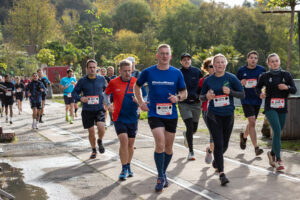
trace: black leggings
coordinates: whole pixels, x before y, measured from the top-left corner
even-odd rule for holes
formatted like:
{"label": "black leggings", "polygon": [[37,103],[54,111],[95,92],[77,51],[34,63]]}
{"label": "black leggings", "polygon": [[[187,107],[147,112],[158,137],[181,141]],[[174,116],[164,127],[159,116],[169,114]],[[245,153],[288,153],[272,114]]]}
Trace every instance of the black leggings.
{"label": "black leggings", "polygon": [[212,135],[215,147],[214,150],[214,157],[216,165],[220,173],[224,171],[224,164],[223,155],[226,151],[227,150],[229,141],[233,127],[234,121],[234,115],[226,116],[222,116],[214,115],[213,113],[209,112],[208,111],[207,120],[209,130]]}

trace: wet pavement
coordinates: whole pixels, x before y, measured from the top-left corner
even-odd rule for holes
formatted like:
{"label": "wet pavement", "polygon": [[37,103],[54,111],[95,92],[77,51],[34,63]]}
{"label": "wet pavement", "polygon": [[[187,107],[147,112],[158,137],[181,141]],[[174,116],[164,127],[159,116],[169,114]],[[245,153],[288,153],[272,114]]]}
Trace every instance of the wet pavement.
{"label": "wet pavement", "polygon": [[[205,149],[209,141],[209,135],[201,118],[198,131],[194,136],[194,144],[196,161],[186,161],[188,150],[183,144],[182,132],[185,126],[180,120],[174,146],[174,154],[167,173],[171,185],[161,193],[154,193],[154,187],[156,180],[156,171],[153,156],[154,141],[146,121],[140,121],[138,133],[135,144],[136,148],[132,165],[135,176],[122,182],[117,180],[121,169],[118,153],[119,144],[113,127],[109,127],[105,133],[104,142],[106,149],[104,154],[97,154],[97,159],[89,160],[90,149],[86,131],[82,127],[80,118],[74,120],[74,125],[64,122],[64,105],[57,103],[48,103],[45,110],[44,123],[40,125],[40,130],[31,130],[31,111],[26,101],[22,115],[15,116],[13,125],[5,124],[4,118],[0,118],[0,123],[7,129],[15,130],[18,140],[11,144],[0,144],[3,151],[0,155],[1,162],[8,163],[13,167],[22,169],[25,184],[33,185],[44,189],[49,199],[85,199],[208,199],[298,199],[300,192],[300,154],[295,152],[283,151],[282,155],[286,168],[285,173],[279,174],[269,167],[266,153],[269,149],[264,147],[265,153],[259,157],[255,157],[254,150],[249,138],[246,150],[239,150],[239,132],[243,130],[246,122],[242,117],[236,118],[235,125],[228,150],[225,155],[225,171],[231,182],[227,187],[220,187],[218,177],[211,166],[204,162]],[[258,119],[257,131],[262,126],[262,115]],[[259,144],[268,142],[259,137]]]}

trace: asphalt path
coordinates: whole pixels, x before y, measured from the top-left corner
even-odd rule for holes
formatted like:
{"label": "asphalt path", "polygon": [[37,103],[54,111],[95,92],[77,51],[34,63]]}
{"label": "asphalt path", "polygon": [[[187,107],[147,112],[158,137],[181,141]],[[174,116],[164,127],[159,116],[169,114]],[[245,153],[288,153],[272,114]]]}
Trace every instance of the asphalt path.
{"label": "asphalt path", "polygon": [[[225,173],[231,182],[225,187],[221,187],[216,173],[212,167],[204,162],[205,153],[204,151],[209,141],[209,135],[201,118],[198,131],[195,135],[194,141],[196,161],[187,161],[188,150],[183,144],[182,132],[185,127],[180,120],[174,146],[174,154],[167,172],[170,186],[160,193],[155,193],[154,189],[157,174],[153,157],[154,141],[146,120],[140,120],[139,129],[135,145],[136,149],[133,157],[132,168],[135,176],[124,181],[119,181],[118,178],[121,168],[118,152],[119,144],[113,126],[107,128],[104,138],[104,144],[107,151],[103,154],[97,154],[97,159],[89,160],[90,149],[86,130],[82,129],[81,118],[76,118],[73,124],[65,123],[64,105],[48,100],[45,111],[46,115],[43,118],[46,123],[40,124],[38,130],[31,130],[31,112],[28,101],[24,102],[24,112],[20,115],[15,115],[13,125],[7,124],[2,116],[0,120],[1,125],[5,131],[12,130],[17,134],[17,141],[11,144],[0,144],[3,151],[0,155],[3,162],[8,162],[13,166],[23,169],[25,182],[36,185],[45,189],[49,199],[238,199],[299,199],[300,193],[300,154],[295,152],[283,151],[282,155],[286,169],[284,173],[277,173],[268,163],[266,153],[269,149],[265,148],[262,156],[256,157],[249,139],[246,150],[240,150],[238,142],[238,134],[245,125],[245,121],[236,120],[228,150],[225,154]],[[13,112],[17,113],[15,107]]]}

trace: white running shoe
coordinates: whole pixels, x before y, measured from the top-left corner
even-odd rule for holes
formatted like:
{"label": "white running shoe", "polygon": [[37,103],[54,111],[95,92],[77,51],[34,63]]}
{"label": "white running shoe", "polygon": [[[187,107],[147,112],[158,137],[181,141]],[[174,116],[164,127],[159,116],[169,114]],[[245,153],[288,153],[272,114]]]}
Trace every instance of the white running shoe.
{"label": "white running shoe", "polygon": [[188,160],[195,160],[195,157],[193,152],[189,152],[188,156]]}

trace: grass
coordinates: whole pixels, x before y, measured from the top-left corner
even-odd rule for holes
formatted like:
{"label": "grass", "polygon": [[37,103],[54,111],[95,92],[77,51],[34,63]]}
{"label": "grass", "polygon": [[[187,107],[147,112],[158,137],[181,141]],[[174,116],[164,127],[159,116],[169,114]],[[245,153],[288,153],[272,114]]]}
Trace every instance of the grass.
{"label": "grass", "polygon": [[[64,99],[62,95],[60,96],[53,96],[51,100],[58,103],[65,104],[64,101]],[[78,102],[78,106],[81,107],[82,107],[82,106],[81,102]]]}
{"label": "grass", "polygon": [[300,152],[300,140],[283,140],[285,141],[281,141],[282,147],[282,149],[285,149],[295,151]]}

